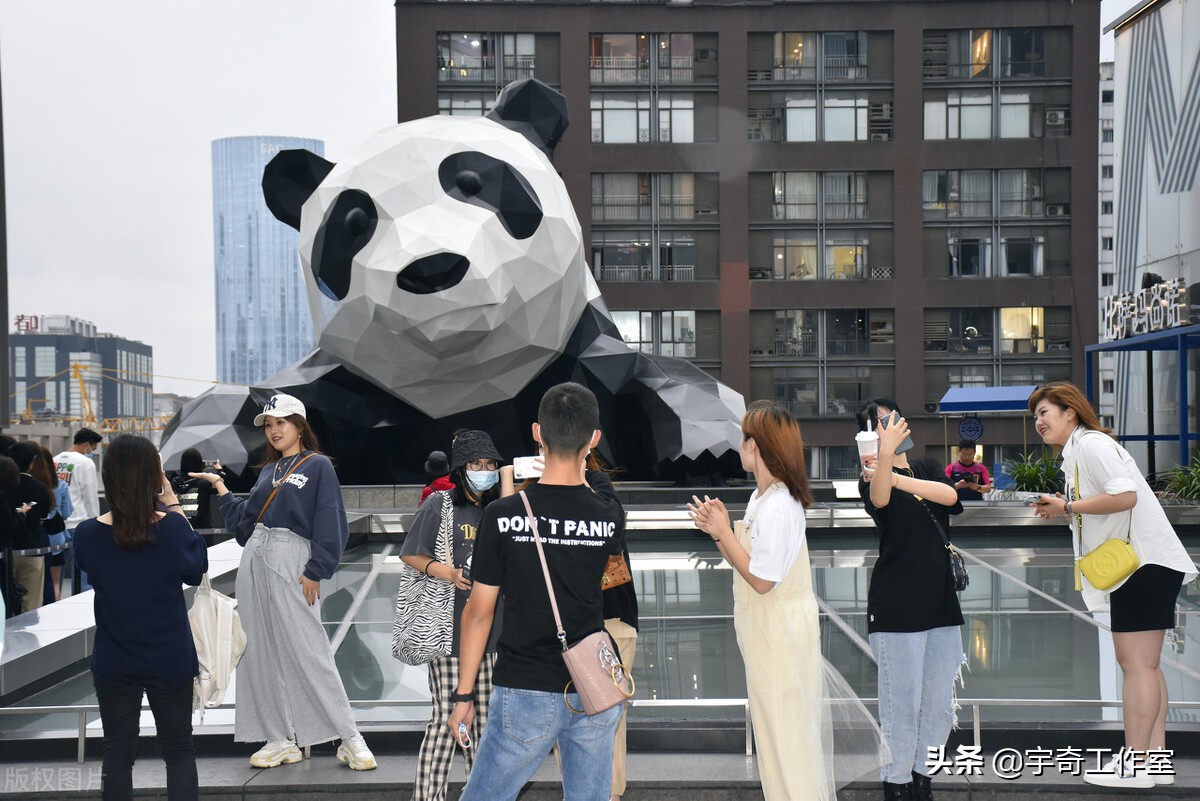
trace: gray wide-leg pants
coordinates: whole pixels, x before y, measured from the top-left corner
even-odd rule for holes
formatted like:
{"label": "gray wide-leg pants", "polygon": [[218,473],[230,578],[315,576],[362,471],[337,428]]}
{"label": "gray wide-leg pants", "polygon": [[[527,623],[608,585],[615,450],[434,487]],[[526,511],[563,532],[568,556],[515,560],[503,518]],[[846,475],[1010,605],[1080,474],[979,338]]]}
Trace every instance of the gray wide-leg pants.
{"label": "gray wide-leg pants", "polygon": [[358,732],[320,615],[320,601],[310,607],[301,592],[300,577],[311,555],[311,543],[287,529],[271,528],[259,524],[244,548],[236,581],[236,594],[239,616],[247,638],[247,647],[237,667],[235,728],[235,742],[258,742],[289,738],[302,747],[350,737]]}

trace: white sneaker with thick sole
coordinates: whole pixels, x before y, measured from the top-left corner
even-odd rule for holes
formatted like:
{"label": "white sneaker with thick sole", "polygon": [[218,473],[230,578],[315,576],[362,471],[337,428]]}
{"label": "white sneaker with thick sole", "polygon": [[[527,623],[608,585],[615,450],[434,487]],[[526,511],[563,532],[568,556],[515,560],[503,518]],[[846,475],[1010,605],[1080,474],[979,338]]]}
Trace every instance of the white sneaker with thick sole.
{"label": "white sneaker with thick sole", "polygon": [[1174,785],[1176,778],[1173,773],[1165,774],[1149,774],[1150,779],[1151,778],[1155,785],[1162,786]]}
{"label": "white sneaker with thick sole", "polygon": [[1118,752],[1102,770],[1085,772],[1084,777],[1086,782],[1097,786],[1142,789],[1152,788],[1156,786],[1154,779],[1147,775],[1145,767],[1136,767],[1125,761],[1123,753]]}
{"label": "white sneaker with thick sole", "polygon": [[366,744],[362,734],[357,734],[342,741],[337,750],[336,755],[337,759],[346,764],[353,770],[371,770],[377,768],[377,763],[372,753]]}
{"label": "white sneaker with thick sole", "polygon": [[264,746],[252,755],[249,760],[251,765],[258,768],[271,768],[285,763],[289,764],[299,762],[303,759],[303,753],[292,739],[281,739],[267,742]]}

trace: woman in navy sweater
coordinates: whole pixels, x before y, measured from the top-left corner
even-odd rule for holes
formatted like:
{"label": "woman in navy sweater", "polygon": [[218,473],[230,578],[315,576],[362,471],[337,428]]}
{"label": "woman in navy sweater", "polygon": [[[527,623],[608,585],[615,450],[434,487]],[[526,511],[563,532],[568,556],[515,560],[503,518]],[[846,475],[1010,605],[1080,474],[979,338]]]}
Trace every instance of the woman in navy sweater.
{"label": "woman in navy sweater", "polygon": [[302,748],[340,738],[336,757],[355,771],[374,769],[377,762],[358,731],[320,615],[320,581],[332,578],[348,540],[348,529],[341,489],[331,461],[321,453],[301,400],[281,393],[269,399],[253,424],[261,427],[267,442],[266,463],[247,499],[236,498],[216,473],[190,473],[214,484],[227,529],[244,548],[236,581],[239,615],[247,636],[247,647],[239,663],[234,741],[266,743],[249,758],[252,767],[269,768],[303,760]]}
{"label": "woman in navy sweater", "polygon": [[199,585],[208,565],[206,545],[181,513],[180,505],[162,470],[158,452],[148,439],[126,433],[115,438],[107,448],[101,473],[110,512],[79,524],[75,537],[76,557],[81,568],[87,571],[93,587],[96,630],[91,666],[103,728],[102,798],[106,801],[132,798],[132,767],[136,756],[142,695],[146,694],[154,718],[159,748],[167,768],[167,794],[170,801],[189,801],[198,797],[197,770],[192,735],[193,681],[199,670],[181,585]]}

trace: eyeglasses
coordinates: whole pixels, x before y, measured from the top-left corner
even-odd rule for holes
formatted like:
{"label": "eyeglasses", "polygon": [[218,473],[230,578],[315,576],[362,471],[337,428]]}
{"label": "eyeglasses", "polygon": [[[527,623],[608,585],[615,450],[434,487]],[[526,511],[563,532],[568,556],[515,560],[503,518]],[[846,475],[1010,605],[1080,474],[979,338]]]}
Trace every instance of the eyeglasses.
{"label": "eyeglasses", "polygon": [[489,459],[478,459],[467,463],[466,467],[471,470],[490,471],[498,470],[499,464],[495,460]]}

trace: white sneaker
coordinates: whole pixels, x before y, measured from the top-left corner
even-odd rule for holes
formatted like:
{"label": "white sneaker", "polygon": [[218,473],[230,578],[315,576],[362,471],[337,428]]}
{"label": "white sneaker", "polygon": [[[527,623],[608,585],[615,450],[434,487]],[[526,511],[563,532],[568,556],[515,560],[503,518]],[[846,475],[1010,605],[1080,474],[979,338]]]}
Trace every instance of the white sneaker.
{"label": "white sneaker", "polygon": [[1136,767],[1125,760],[1123,752],[1117,752],[1104,768],[1098,771],[1088,771],[1083,775],[1086,782],[1097,786],[1146,789],[1155,787],[1155,780],[1147,775],[1145,767]]}
{"label": "white sneaker", "polygon": [[342,741],[337,750],[336,755],[337,759],[346,764],[353,770],[371,770],[377,768],[377,763],[372,753],[366,744],[362,734],[357,734]]}
{"label": "white sneaker", "polygon": [[294,741],[290,739],[271,740],[251,756],[249,760],[251,765],[258,768],[272,768],[284,763],[289,764],[299,762],[303,759],[303,754]]}
{"label": "white sneaker", "polygon": [[1155,785],[1161,786],[1174,785],[1176,777],[1173,773],[1165,773],[1163,774],[1148,774]]}

